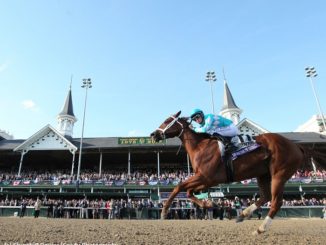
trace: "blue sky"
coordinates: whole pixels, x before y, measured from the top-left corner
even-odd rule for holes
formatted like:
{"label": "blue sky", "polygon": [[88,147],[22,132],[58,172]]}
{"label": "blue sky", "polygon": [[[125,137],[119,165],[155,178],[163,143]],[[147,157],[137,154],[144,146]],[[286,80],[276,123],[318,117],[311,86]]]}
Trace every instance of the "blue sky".
{"label": "blue sky", "polygon": [[275,1],[245,0],[231,1],[119,0],[114,1],[104,0],[45,0],[2,0],[0,11],[0,129],[8,131],[17,139],[30,137],[47,124],[56,125],[56,117],[62,108],[72,76],[72,92],[75,114],[78,120],[74,128],[74,137],[80,137],[81,131],[85,90],[80,87],[83,78],[91,78],[93,83],[88,95],[84,137],[137,136],[147,136],[170,114],[182,109],[182,115],[187,116],[193,108],[201,108],[206,112],[212,112],[210,86],[204,79],[207,71],[214,70],[217,75],[214,91],[215,108],[222,108],[223,92],[223,79],[222,70],[224,66],[229,87],[237,104],[243,111],[241,119],[248,118],[268,130],[274,132],[291,132],[312,117],[318,110],[309,81],[305,76],[304,67],[314,65],[318,73],[315,85],[322,109],[326,111],[326,44],[326,2],[314,0],[308,2],[303,0]]}

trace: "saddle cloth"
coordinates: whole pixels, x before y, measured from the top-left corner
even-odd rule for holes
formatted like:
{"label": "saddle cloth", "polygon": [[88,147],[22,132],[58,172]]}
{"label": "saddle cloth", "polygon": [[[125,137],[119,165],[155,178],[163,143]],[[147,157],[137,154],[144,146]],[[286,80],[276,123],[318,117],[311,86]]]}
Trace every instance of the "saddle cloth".
{"label": "saddle cloth", "polygon": [[[231,141],[233,143],[234,147],[234,148],[231,155],[232,156],[232,160],[234,160],[240,156],[247,153],[252,151],[260,147],[260,146],[255,140],[252,136],[248,135],[240,134],[238,135],[233,137]],[[224,155],[224,146],[219,140],[219,145],[221,150],[222,148],[222,155]]]}

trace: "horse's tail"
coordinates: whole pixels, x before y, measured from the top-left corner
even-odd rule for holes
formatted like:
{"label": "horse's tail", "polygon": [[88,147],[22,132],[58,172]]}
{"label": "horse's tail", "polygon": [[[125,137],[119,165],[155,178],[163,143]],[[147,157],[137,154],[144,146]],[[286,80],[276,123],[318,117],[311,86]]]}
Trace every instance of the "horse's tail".
{"label": "horse's tail", "polygon": [[299,146],[303,153],[304,153],[305,159],[305,165],[303,166],[307,167],[308,163],[310,166],[315,163],[317,168],[321,168],[325,170],[326,170],[326,153],[319,149],[308,147],[303,146]]}

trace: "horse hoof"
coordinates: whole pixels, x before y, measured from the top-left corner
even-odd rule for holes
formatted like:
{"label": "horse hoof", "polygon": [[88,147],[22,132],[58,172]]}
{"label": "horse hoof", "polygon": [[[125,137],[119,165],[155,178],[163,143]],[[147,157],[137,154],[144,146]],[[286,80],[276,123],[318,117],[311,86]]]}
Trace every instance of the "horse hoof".
{"label": "horse hoof", "polygon": [[261,234],[264,232],[262,231],[261,231],[258,229],[256,230],[253,232],[252,231],[252,235],[256,236]]}
{"label": "horse hoof", "polygon": [[162,214],[161,216],[161,220],[163,220],[167,219],[167,215],[166,214]]}
{"label": "horse hoof", "polygon": [[245,221],[244,220],[244,218],[240,216],[238,218],[237,216],[236,223],[238,223]]}

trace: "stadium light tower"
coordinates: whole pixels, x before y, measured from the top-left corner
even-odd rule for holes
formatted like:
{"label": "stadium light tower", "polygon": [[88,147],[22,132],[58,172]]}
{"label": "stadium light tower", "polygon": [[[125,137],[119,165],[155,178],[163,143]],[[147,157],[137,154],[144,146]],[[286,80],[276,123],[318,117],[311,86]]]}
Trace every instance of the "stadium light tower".
{"label": "stadium light tower", "polygon": [[215,72],[213,71],[208,71],[206,75],[206,76],[205,80],[210,83],[211,93],[212,104],[212,108],[213,114],[215,114],[214,103],[213,88],[213,81],[214,83],[217,79],[216,78]]}
{"label": "stadium light tower", "polygon": [[92,83],[90,78],[89,78],[81,80],[83,81],[81,88],[85,88],[85,94],[84,111],[83,115],[82,132],[80,142],[79,156],[78,163],[77,177],[77,181],[81,180],[80,179],[80,173],[81,159],[82,153],[83,139],[84,129],[85,117],[86,109],[87,99],[88,89],[91,88],[92,88]]}
{"label": "stadium light tower", "polygon": [[321,118],[323,124],[324,130],[325,132],[326,130],[326,126],[323,112],[322,112],[321,108],[314,85],[313,81],[313,77],[316,77],[318,75],[314,67],[306,67],[305,69],[306,73],[306,77],[308,77],[310,81],[314,95]]}

